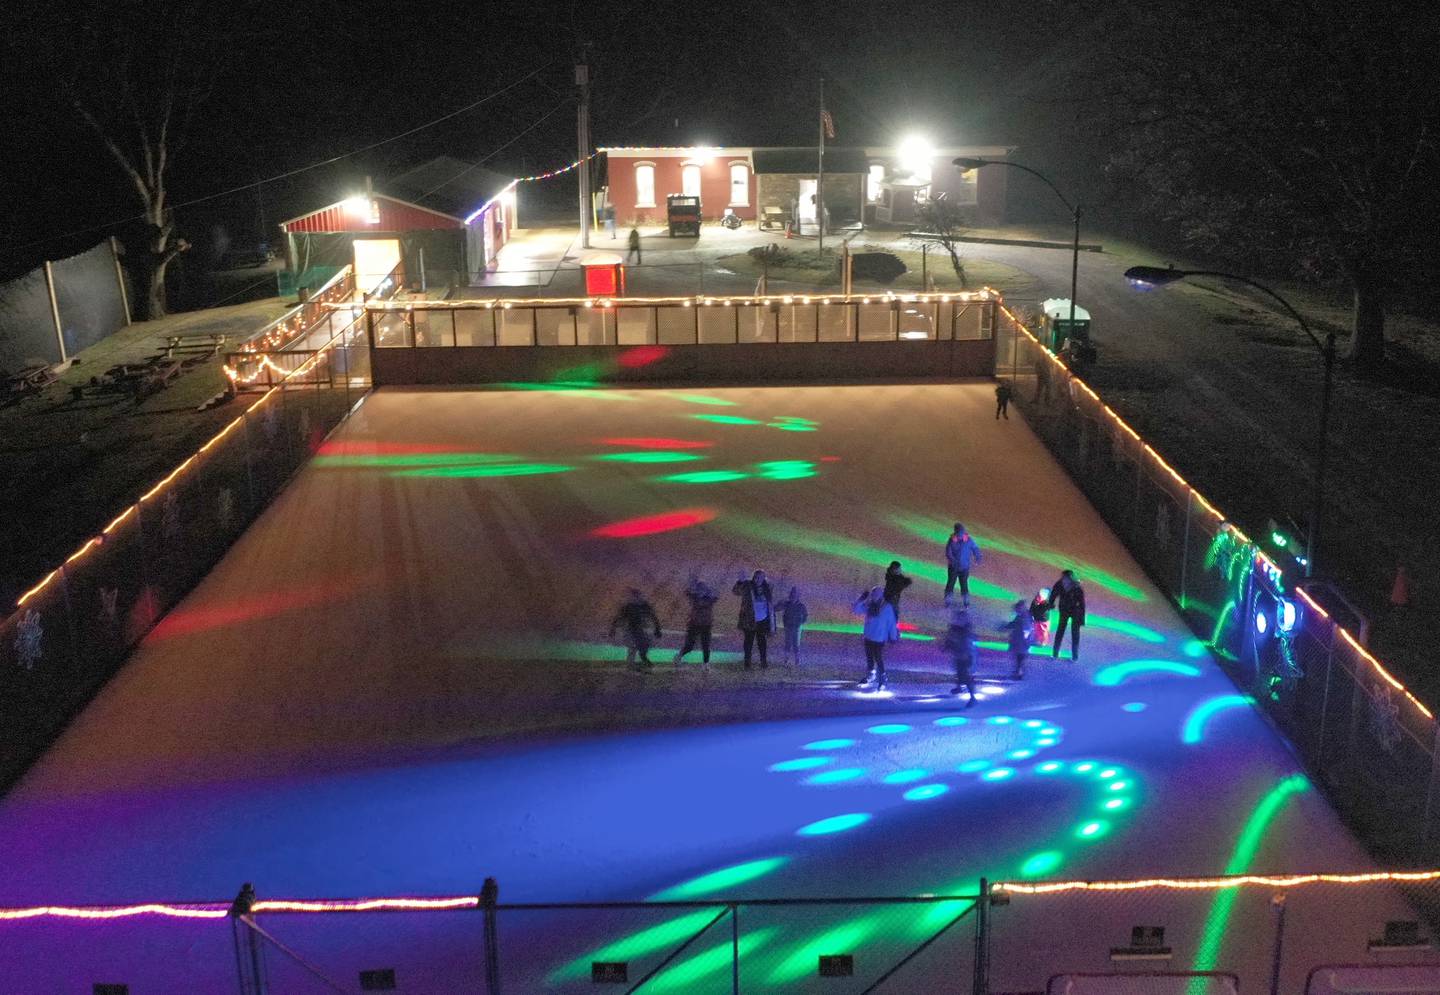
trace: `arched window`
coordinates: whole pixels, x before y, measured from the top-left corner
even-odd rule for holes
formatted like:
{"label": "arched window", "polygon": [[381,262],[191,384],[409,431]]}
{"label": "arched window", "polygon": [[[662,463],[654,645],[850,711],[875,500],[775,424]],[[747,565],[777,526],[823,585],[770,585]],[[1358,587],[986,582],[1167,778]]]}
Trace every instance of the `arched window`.
{"label": "arched window", "polygon": [[730,206],[749,206],[749,179],[750,171],[748,165],[742,162],[731,162],[730,167]]}
{"label": "arched window", "polygon": [[699,197],[701,193],[701,166],[693,163],[688,163],[682,166],[682,193],[687,196]]}
{"label": "arched window", "polygon": [[635,175],[636,197],[635,206],[641,208],[652,208],[656,206],[655,199],[655,168],[653,163],[636,163],[635,168]]}

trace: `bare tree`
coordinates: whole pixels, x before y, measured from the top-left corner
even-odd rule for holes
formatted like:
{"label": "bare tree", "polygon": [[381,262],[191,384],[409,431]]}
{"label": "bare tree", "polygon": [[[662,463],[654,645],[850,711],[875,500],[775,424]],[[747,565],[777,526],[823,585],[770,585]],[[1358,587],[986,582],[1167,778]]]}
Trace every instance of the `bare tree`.
{"label": "bare tree", "polygon": [[940,199],[929,199],[917,210],[921,229],[933,237],[933,241],[942,246],[948,255],[954,272],[962,287],[968,287],[967,277],[959,247],[967,230],[960,209],[944,197]]}

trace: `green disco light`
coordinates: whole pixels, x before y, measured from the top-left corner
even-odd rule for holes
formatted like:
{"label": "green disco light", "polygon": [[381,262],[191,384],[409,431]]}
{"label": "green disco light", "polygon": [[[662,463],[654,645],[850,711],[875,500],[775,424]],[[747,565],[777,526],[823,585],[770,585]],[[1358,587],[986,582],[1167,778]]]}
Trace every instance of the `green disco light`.
{"label": "green disco light", "polygon": [[757,464],[758,475],[766,479],[779,480],[789,480],[802,479],[817,476],[816,464],[808,461],[790,460],[765,462]]}
{"label": "green disco light", "polygon": [[1128,621],[1086,612],[1086,625],[1094,627],[1114,631],[1147,643],[1160,644],[1166,641],[1164,635],[1150,628]]}
{"label": "green disco light", "polygon": [[392,472],[391,476],[407,478],[493,478],[543,475],[567,472],[576,468],[561,464],[533,463],[519,463],[517,464],[505,464],[469,466],[455,466],[405,470]]}
{"label": "green disco light", "polygon": [[1064,855],[1058,850],[1041,851],[1031,856],[1021,865],[1020,872],[1023,877],[1040,877],[1051,873],[1059,869],[1064,860]]}
{"label": "green disco light", "polygon": [[651,464],[685,462],[701,460],[706,457],[692,453],[655,450],[643,450],[630,452],[607,453],[593,458],[600,461],[645,464]]}
{"label": "green disco light", "polygon": [[773,872],[789,861],[787,857],[772,857],[742,863],[697,877],[651,896],[649,901],[684,901],[715,892],[735,887]]}
{"label": "green disco light", "polygon": [[737,406],[737,402],[713,397],[701,394],[667,391],[663,395],[673,398],[695,404],[713,406]]}
{"label": "green disco light", "polygon": [[657,478],[661,482],[693,484],[705,484],[731,482],[747,478],[749,474],[737,471],[721,470],[699,471],[668,475]]}
{"label": "green disco light", "polygon": [[1102,668],[1093,678],[1093,684],[1104,687],[1117,686],[1133,676],[1153,673],[1168,674],[1194,678],[1202,675],[1200,669],[1193,665],[1174,661],[1158,660],[1132,660]]}
{"label": "green disco light", "polygon": [[741,416],[731,415],[702,413],[690,415],[691,418],[718,424],[748,426],[762,425],[763,423],[757,420]]}
{"label": "green disco light", "polygon": [[498,464],[519,462],[523,457],[513,454],[471,453],[457,452],[453,453],[423,453],[380,455],[318,455],[311,460],[313,465],[325,468],[415,468],[433,466],[465,466]]}
{"label": "green disco light", "polygon": [[549,979],[553,984],[589,979],[592,961],[632,961],[660,951],[675,947],[697,933],[721,911],[721,906],[694,911],[638,931],[629,936],[594,950],[553,971]]}
{"label": "green disco light", "polygon": [[[807,622],[804,628],[805,632],[822,632],[840,634],[859,635],[863,633],[863,625],[855,623]],[[911,641],[934,642],[937,637],[927,634],[901,630],[900,639]]]}
{"label": "green disco light", "polygon": [[874,915],[841,924],[804,942],[772,969],[765,979],[768,985],[782,985],[796,982],[814,975],[820,955],[853,951],[865,940],[873,934],[878,924]]}
{"label": "green disco light", "polygon": [[[728,973],[731,967],[734,950],[731,941],[727,940],[697,955],[668,967],[646,985],[645,992],[659,992],[672,991],[692,993],[697,990],[697,983],[708,976],[724,971]],[[736,946],[742,962],[758,948],[769,941],[779,931],[775,926],[742,934]]]}

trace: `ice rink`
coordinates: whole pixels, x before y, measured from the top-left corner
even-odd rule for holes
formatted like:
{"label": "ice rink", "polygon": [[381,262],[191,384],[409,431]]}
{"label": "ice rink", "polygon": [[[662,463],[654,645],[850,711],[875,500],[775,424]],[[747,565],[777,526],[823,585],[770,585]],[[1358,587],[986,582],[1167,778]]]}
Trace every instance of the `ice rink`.
{"label": "ice rink", "polygon": [[[996,422],[991,384],[705,389],[382,390],[373,394],[0,805],[0,905],[228,899],[247,880],[265,897],[472,894],[492,875],[504,901],[959,894],[977,881],[1366,869],[1370,864],[1263,719],[1236,691],[1018,416]],[[1078,662],[1037,654],[1023,683],[990,683],[975,709],[959,709],[938,639],[945,629],[943,541],[954,521],[964,521],[985,552],[971,579],[985,676],[1009,670],[999,631],[1013,604],[1072,568],[1085,585],[1090,610]],[[400,945],[423,972],[478,970],[479,922],[474,912],[326,925],[295,924],[289,937],[319,960],[339,942]],[[757,670],[739,669],[735,578],[762,567],[782,597],[795,585],[810,609],[802,663]],[[141,926],[0,925],[5,973],[26,991],[105,979],[57,951]],[[916,582],[904,596],[904,639],[890,650],[891,695],[856,693],[864,659],[851,602],[897,558]],[[552,924],[520,992],[588,981],[588,961],[627,935],[660,938],[654,915],[644,921]],[[233,985],[233,953],[225,927],[146,925],[149,953],[127,952],[163,989],[185,964],[210,965]],[[815,935],[840,926],[775,919],[744,934],[761,989],[800,983]],[[629,586],[649,594],[666,629],[653,673],[630,673],[607,625]],[[684,627],[683,587],[693,571],[717,588],[715,665],[669,663]],[[667,990],[729,990],[728,961],[716,964]],[[858,916],[855,943],[889,928]],[[405,991],[452,991],[439,974]]]}

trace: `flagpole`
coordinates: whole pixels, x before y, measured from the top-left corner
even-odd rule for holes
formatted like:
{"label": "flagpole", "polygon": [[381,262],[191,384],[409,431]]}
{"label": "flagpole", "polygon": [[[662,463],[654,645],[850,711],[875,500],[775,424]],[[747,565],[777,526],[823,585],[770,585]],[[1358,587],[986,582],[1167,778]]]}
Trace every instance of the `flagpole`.
{"label": "flagpole", "polygon": [[818,233],[818,248],[820,257],[823,261],[824,235],[823,178],[824,173],[823,165],[825,142],[825,116],[824,83],[823,75],[820,79],[819,95],[820,99],[819,134],[817,169],[816,215]]}

